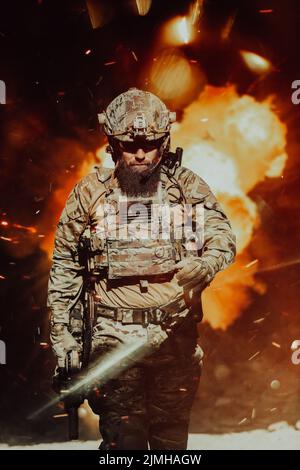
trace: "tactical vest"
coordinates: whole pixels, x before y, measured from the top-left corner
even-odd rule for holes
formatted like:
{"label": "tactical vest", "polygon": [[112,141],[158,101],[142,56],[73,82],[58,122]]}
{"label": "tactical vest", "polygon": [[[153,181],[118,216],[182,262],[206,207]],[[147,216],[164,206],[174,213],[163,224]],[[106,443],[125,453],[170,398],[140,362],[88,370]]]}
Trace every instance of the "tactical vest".
{"label": "tactical vest", "polygon": [[[104,182],[106,190],[97,202],[97,224],[88,225],[81,238],[81,246],[87,255],[88,271],[95,276],[103,276],[110,280],[136,276],[140,279],[146,279],[156,276],[162,276],[174,273],[177,262],[187,256],[198,256],[198,251],[195,246],[195,237],[193,233],[187,239],[182,228],[182,236],[179,240],[175,235],[174,201],[170,200],[166,178],[159,182],[157,193],[153,196],[132,198],[122,195],[119,188],[110,189],[106,182]],[[176,211],[180,208],[180,204],[176,204]],[[181,210],[185,211],[181,203]],[[169,230],[167,226],[170,221]]]}

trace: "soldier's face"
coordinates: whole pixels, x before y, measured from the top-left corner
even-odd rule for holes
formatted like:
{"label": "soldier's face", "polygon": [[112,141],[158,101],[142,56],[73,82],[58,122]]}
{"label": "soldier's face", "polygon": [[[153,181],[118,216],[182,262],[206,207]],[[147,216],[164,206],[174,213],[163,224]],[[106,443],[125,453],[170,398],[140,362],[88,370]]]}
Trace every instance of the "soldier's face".
{"label": "soldier's face", "polygon": [[145,172],[160,162],[161,158],[159,150],[159,146],[155,143],[148,142],[128,142],[120,144],[121,158],[125,165],[133,171],[137,173],[141,173]]}
{"label": "soldier's face", "polygon": [[116,168],[116,173],[122,192],[131,196],[146,195],[154,194],[157,190],[160,177],[160,167],[162,158],[161,153],[161,148],[163,143],[163,139],[155,141],[148,141],[144,139],[139,139],[132,142],[121,142],[117,148],[119,156]]}

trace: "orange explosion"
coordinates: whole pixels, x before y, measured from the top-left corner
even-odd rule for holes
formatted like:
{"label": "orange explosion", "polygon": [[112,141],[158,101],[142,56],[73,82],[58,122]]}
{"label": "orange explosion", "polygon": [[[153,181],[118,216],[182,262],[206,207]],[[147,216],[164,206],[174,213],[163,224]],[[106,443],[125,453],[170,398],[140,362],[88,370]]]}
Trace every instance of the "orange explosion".
{"label": "orange explosion", "polygon": [[189,167],[207,181],[228,215],[237,238],[238,257],[235,263],[223,273],[219,273],[209,289],[203,295],[205,318],[214,327],[227,328],[251,301],[251,292],[264,293],[267,287],[255,280],[253,275],[259,266],[259,262],[249,263],[252,261],[247,249],[255,227],[260,223],[256,205],[248,195],[255,185],[269,177],[281,176],[287,157],[285,151],[286,127],[279,119],[273,108],[272,100],[268,99],[261,103],[247,95],[239,96],[233,86],[221,88],[207,86],[198,98],[185,109],[182,122],[175,127],[173,133],[173,145],[184,147],[183,165]]}

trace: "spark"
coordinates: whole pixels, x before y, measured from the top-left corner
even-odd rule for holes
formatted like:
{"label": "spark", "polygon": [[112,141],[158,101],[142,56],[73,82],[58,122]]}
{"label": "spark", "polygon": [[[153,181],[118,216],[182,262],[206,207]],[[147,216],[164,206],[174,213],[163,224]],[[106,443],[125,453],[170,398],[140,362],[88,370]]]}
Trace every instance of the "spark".
{"label": "spark", "polygon": [[26,231],[28,231],[32,233],[36,233],[37,231],[38,230],[34,227],[26,226],[22,226],[24,225],[13,223],[15,224],[12,224],[13,227],[25,230]]}
{"label": "spark", "polygon": [[87,49],[85,52],[85,55],[90,55],[91,53],[91,49]]}
{"label": "spark", "polygon": [[258,259],[256,259],[250,262],[246,265],[245,264],[245,268],[248,268],[252,266],[258,262]]}
{"label": "spark", "polygon": [[[36,233],[37,231],[38,230],[34,227],[21,225],[21,224],[14,223],[10,225],[12,226],[12,227],[24,230],[32,233]],[[6,227],[9,225],[7,221],[3,220],[2,222],[1,220],[1,225],[6,226]],[[3,237],[0,237],[9,241],[13,240],[12,239]]]}
{"label": "spark", "polygon": [[268,14],[266,13],[271,13],[274,11],[271,9],[263,9],[259,10],[259,13]]}
{"label": "spark", "polygon": [[103,80],[103,76],[99,76],[99,77],[96,83],[96,85],[97,87],[102,80]]}
{"label": "spark", "polygon": [[248,360],[249,361],[250,361],[256,357],[260,354],[260,351],[257,351],[256,353],[251,356]]}
{"label": "spark", "polygon": [[[300,264],[300,258],[296,258],[293,260],[289,260],[279,263],[261,268],[255,271],[255,274],[260,274],[260,273],[276,271],[276,270],[285,268],[293,265]],[[239,273],[239,275],[232,277],[231,276],[230,282],[233,282],[240,279],[241,277],[249,275],[250,274],[245,272],[244,274]],[[228,283],[224,282],[218,284],[218,289],[219,289]],[[287,315],[288,316],[289,314],[285,312],[282,312],[283,315]]]}
{"label": "spark", "polygon": [[203,6],[204,0],[196,0],[192,6],[191,6],[189,15],[191,23],[194,26],[198,21],[201,15]]}
{"label": "spark", "polygon": [[253,323],[257,323],[256,324],[260,323],[265,320],[265,317],[262,317],[258,319],[253,321]]}
{"label": "spark", "polygon": [[272,344],[274,347],[281,348],[281,345],[275,342],[272,342]]}
{"label": "spark", "polygon": [[226,41],[231,33],[236,17],[236,12],[230,16],[227,21],[221,32],[221,38]]}
{"label": "spark", "polygon": [[138,59],[134,51],[131,51],[132,54],[136,62],[137,60],[138,62]]}
{"label": "spark", "polygon": [[56,419],[57,418],[67,417],[69,415],[66,413],[63,413],[61,414],[52,415],[54,416],[52,417]]}
{"label": "spark", "polygon": [[255,333],[249,340],[248,342],[250,343],[251,342],[255,339],[257,335]]}
{"label": "spark", "polygon": [[116,64],[116,61],[112,61],[104,63],[104,66],[108,66],[111,65]]}
{"label": "spark", "polygon": [[300,263],[300,259],[299,258],[295,258],[297,259],[287,261],[280,263],[278,263],[274,265],[268,266],[264,268],[259,269],[258,272],[265,272],[274,271],[278,269],[284,268],[290,266]]}
{"label": "spark", "polygon": [[246,417],[242,419],[238,424],[239,425],[240,425],[248,421],[248,417],[247,419]]}
{"label": "spark", "polygon": [[271,62],[263,57],[255,53],[248,51],[240,51],[242,58],[247,66],[252,72],[260,74],[260,73],[264,73],[270,70],[272,66]]}
{"label": "spark", "polygon": [[0,236],[0,239],[7,241],[11,241],[14,239],[6,237],[2,236]]}

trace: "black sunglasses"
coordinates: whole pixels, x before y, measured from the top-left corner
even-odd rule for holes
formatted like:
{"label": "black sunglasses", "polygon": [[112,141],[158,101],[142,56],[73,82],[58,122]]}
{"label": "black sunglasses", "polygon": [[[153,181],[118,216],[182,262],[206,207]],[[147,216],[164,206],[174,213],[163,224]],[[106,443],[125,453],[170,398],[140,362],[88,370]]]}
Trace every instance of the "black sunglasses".
{"label": "black sunglasses", "polygon": [[132,153],[136,153],[140,148],[144,150],[146,153],[151,151],[155,149],[159,149],[160,148],[162,144],[164,139],[163,138],[159,139],[150,141],[144,139],[136,140],[132,142],[119,142],[119,146],[120,150],[125,152]]}

